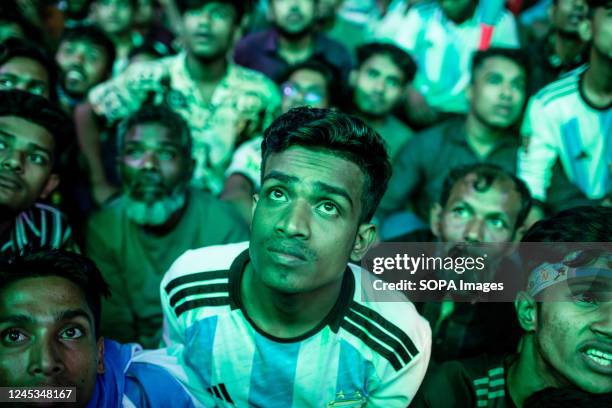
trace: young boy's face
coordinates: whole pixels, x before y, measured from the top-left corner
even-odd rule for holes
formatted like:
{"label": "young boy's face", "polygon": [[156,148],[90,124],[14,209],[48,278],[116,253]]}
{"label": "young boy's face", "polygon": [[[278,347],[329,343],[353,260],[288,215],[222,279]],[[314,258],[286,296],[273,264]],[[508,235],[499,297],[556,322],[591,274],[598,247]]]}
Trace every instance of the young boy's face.
{"label": "young boy's face", "polygon": [[27,209],[38,199],[46,197],[55,187],[58,181],[57,175],[52,173],[54,159],[53,155],[55,144],[53,135],[46,129],[23,118],[12,116],[2,116],[0,120],[0,209],[14,213],[18,213]]}

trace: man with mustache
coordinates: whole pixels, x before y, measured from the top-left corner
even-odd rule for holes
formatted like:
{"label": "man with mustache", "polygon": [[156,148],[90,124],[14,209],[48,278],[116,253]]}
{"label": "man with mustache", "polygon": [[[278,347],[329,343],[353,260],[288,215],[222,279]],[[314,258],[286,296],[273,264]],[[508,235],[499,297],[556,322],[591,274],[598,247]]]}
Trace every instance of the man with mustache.
{"label": "man with mustache", "polygon": [[98,265],[113,294],[104,304],[101,325],[102,335],[124,342],[138,342],[146,348],[157,348],[162,325],[162,312],[159,297],[159,285],[164,273],[176,258],[189,249],[241,241],[247,238],[247,227],[228,205],[197,189],[188,187],[194,165],[189,128],[180,116],[166,107],[146,105],[119,126],[118,142],[119,154],[118,161],[122,182],[123,194],[92,217],[87,228],[86,252]]}
{"label": "man with mustache", "polygon": [[164,340],[174,346],[164,353],[170,365],[174,358],[175,370],[189,373],[198,399],[207,406],[232,402],[239,406],[286,407],[331,406],[406,407],[418,388],[427,366],[431,347],[429,326],[405,297],[398,292],[388,294],[397,303],[376,302],[361,290],[362,285],[371,285],[372,275],[351,262],[359,262],[373,243],[376,229],[371,219],[390,175],[390,167],[382,138],[362,121],[334,110],[298,107],[277,118],[266,131],[262,145],[261,191],[255,195],[250,242],[188,251],[173,264],[161,283],[165,320]]}
{"label": "man with mustache", "polygon": [[268,0],[268,16],[274,28],[248,35],[237,44],[234,53],[234,58],[237,63],[246,67],[262,72],[277,82],[289,66],[314,58],[317,58],[330,65],[341,73],[341,80],[346,81],[353,65],[350,53],[344,46],[322,34],[317,32],[317,0]]}
{"label": "man with mustache", "polygon": [[391,114],[401,100],[403,91],[413,80],[417,69],[416,65],[410,55],[395,45],[380,43],[367,43],[357,48],[358,67],[350,74],[350,86],[353,94],[351,107],[355,114],[376,130],[385,140],[391,161],[393,161],[399,151],[408,141],[412,136],[412,130]]}
{"label": "man with mustache", "polygon": [[527,65],[525,56],[518,50],[495,47],[475,54],[473,59],[471,81],[467,91],[470,108],[467,116],[449,120],[416,135],[401,149],[394,164],[394,173],[379,209],[378,215],[382,221],[392,213],[402,211],[399,215],[403,221],[389,221],[390,230],[383,224],[384,238],[391,238],[421,226],[415,215],[422,221],[428,220],[431,206],[440,195],[443,181],[450,169],[462,165],[485,162],[494,163],[515,174],[517,153],[520,143],[515,126],[520,119],[526,97]]}
{"label": "man with mustache", "polygon": [[519,353],[499,357],[483,355],[472,359],[448,362],[429,373],[413,404],[413,408],[476,407],[522,408],[530,395],[545,388],[574,388],[593,394],[604,395],[612,392],[612,256],[610,220],[612,216],[612,209],[603,207],[588,207],[584,206],[567,210],[535,224],[523,237],[520,252],[527,278],[523,291],[518,294],[514,304],[518,321],[524,332]]}
{"label": "man with mustache", "polygon": [[[101,337],[100,328],[101,299],[109,294],[108,286],[92,261],[80,255],[57,250],[37,250],[0,262],[0,384],[4,387],[73,387],[71,407],[110,408],[123,406],[136,407],[162,407],[175,406],[189,408],[194,407],[191,398],[183,386],[161,367],[132,360],[143,350],[136,344],[123,344]],[[42,403],[26,403],[21,401],[7,406],[24,407],[40,407]],[[44,406],[64,406],[57,399]]]}
{"label": "man with mustache", "polygon": [[19,90],[0,91],[0,254],[17,253],[28,247],[49,247],[71,249],[76,248],[72,240],[71,229],[62,213],[50,205],[37,203],[37,200],[44,200],[57,186],[59,182],[56,166],[72,131],[72,123],[62,110],[43,97]]}
{"label": "man with mustache", "polygon": [[60,82],[58,90],[62,107],[71,115],[75,106],[83,101],[89,90],[110,77],[115,57],[115,49],[113,43],[102,30],[96,27],[84,25],[72,28],[66,28],[63,33],[55,57],[56,61],[61,71]]}

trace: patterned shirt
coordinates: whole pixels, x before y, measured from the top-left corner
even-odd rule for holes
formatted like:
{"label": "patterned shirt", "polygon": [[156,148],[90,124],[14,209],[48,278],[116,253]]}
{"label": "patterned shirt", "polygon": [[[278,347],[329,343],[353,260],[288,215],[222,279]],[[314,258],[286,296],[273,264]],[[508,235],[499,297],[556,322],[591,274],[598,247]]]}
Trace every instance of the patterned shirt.
{"label": "patterned shirt", "polygon": [[187,371],[191,390],[205,406],[305,407],[324,406],[405,408],[415,394],[423,378],[430,356],[431,332],[427,323],[416,311],[412,303],[398,293],[394,303],[376,302],[362,288],[372,283],[372,275],[355,265],[349,264],[344,275],[338,300],[327,317],[311,331],[295,338],[279,339],[258,328],[241,305],[240,284],[245,266],[250,262],[247,242],[238,244],[210,247],[189,251],[176,261],[162,281],[161,292],[165,321],[165,341],[173,346],[159,353],[178,362],[171,371],[180,378]]}
{"label": "patterned shirt", "polygon": [[0,255],[5,256],[13,254],[17,254],[27,249],[51,248],[68,250],[75,252],[79,252],[78,247],[72,239],[72,230],[66,219],[65,215],[59,210],[49,205],[39,203],[35,203],[31,208],[17,215],[11,228],[4,234],[0,238]]}
{"label": "patterned shirt", "polygon": [[245,120],[259,120],[261,112],[261,129],[267,127],[272,121],[280,108],[280,96],[276,85],[262,74],[230,63],[226,75],[217,86],[209,103],[205,102],[196,83],[190,77],[186,64],[186,54],[182,53],[153,62],[146,62],[130,66],[125,72],[109,81],[96,86],[90,93],[88,98],[96,114],[104,116],[110,124],[123,118],[138,109],[143,102],[152,98],[155,103],[165,102],[185,119],[190,127],[193,143],[192,151],[196,162],[192,183],[198,187],[207,188],[214,192],[219,192],[222,186],[223,172],[231,157],[241,124]]}
{"label": "patterned shirt", "polygon": [[606,194],[612,192],[611,172],[612,166],[612,106],[598,109],[587,102],[581,90],[581,84],[587,69],[586,65],[568,73],[559,80],[545,87],[531,99],[521,133],[525,139],[523,147],[519,152],[518,176],[526,182],[534,198],[543,201],[547,201],[547,190],[550,184],[555,163],[559,160],[568,179],[580,189],[585,196],[591,199],[603,198]]}

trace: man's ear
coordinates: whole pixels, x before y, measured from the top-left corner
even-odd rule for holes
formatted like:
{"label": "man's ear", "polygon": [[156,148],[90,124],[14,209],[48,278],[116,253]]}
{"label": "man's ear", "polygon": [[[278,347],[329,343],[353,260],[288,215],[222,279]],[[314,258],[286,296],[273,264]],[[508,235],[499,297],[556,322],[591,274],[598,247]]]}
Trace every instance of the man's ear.
{"label": "man's ear", "polygon": [[253,224],[252,221],[254,217],[254,213],[259,199],[259,194],[253,194],[252,198],[251,217],[251,225],[250,223],[251,229]]}
{"label": "man's ear", "polygon": [[105,372],[104,357],[104,341],[103,337],[99,337],[96,344],[98,360],[97,369],[97,374],[102,374]]}
{"label": "man's ear", "polygon": [[363,223],[359,225],[353,246],[350,255],[350,260],[354,262],[359,262],[365,255],[369,249],[372,245],[376,237],[376,226],[372,223]]}
{"label": "man's ear", "polygon": [[440,222],[442,215],[442,206],[438,203],[434,203],[430,211],[430,224],[432,233],[437,237],[440,237],[441,234],[440,229]]}
{"label": "man's ear", "polygon": [[580,37],[583,42],[589,42],[592,38],[592,29],[591,20],[588,18],[582,20],[579,24],[578,29],[578,33]]}
{"label": "man's ear", "polygon": [[534,332],[538,326],[537,317],[536,302],[533,297],[526,292],[522,291],[517,294],[514,304],[520,326],[527,332]]}
{"label": "man's ear", "polygon": [[60,179],[59,175],[55,173],[51,173],[48,179],[39,196],[39,198],[44,199],[48,197],[55,189],[59,184],[60,180]]}

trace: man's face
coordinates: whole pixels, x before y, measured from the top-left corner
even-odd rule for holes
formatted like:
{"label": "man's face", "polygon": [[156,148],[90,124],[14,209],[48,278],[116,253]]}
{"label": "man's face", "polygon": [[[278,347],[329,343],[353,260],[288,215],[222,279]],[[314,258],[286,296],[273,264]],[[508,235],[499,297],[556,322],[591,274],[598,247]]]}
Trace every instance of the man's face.
{"label": "man's face", "polygon": [[124,33],[130,30],[134,15],[134,10],[132,6],[131,0],[96,0],[92,5],[93,19],[98,26],[109,35],[115,35]]}
{"label": "man's face", "polygon": [[481,66],[476,72],[468,92],[472,112],[479,121],[492,128],[499,129],[505,129],[515,124],[521,115],[526,93],[526,80],[524,70],[514,62],[504,57],[491,57],[484,61]]}
{"label": "man's face", "polygon": [[215,60],[224,57],[233,46],[235,32],[238,25],[236,11],[232,5],[219,2],[209,2],[199,8],[187,10],[183,15],[183,24],[188,43],[189,50],[197,57],[206,60]]}
{"label": "man's face", "polygon": [[9,284],[0,291],[0,382],[3,386],[18,387],[38,387],[43,386],[66,387],[75,387],[78,406],[86,406],[94,390],[97,373],[103,373],[103,348],[102,339],[97,340],[94,331],[94,318],[81,290],[67,279],[55,276],[22,279]]}
{"label": "man's face", "polygon": [[305,293],[337,283],[342,278],[349,257],[357,262],[354,248],[360,225],[362,206],[361,198],[364,186],[364,174],[355,163],[322,151],[316,151],[294,146],[283,152],[270,155],[265,164],[262,188],[256,199],[251,231],[250,252],[254,275],[272,290],[284,293]]}
{"label": "man's face", "polygon": [[579,25],[586,17],[588,8],[585,0],[558,0],[551,5],[550,14],[551,23],[553,27],[565,33],[572,34],[577,34]]}
{"label": "man's face", "polygon": [[595,286],[592,280],[583,282],[572,280],[551,286],[543,292],[544,300],[540,305],[535,332],[535,342],[540,366],[556,380],[558,386],[576,386],[590,393],[612,393],[612,301],[610,297],[612,290],[612,279],[599,277]]}
{"label": "man's face", "polygon": [[[173,206],[162,206],[167,202],[176,203],[174,202],[184,203],[184,198],[187,185],[191,175],[192,161],[187,152],[186,147],[177,135],[172,135],[168,129],[161,124],[152,122],[139,124],[128,131],[125,137],[124,146],[120,156],[120,171],[122,176],[123,188],[131,204],[136,207],[142,207],[142,211],[156,207],[158,212],[163,207],[169,209]],[[157,216],[165,219],[152,223],[157,224],[164,223],[171,214],[166,213]]]}
{"label": "man's face", "polygon": [[0,117],[0,207],[15,213],[23,211],[30,207],[39,198],[44,197],[51,192],[57,183],[57,177],[51,174],[54,159],[53,154],[55,145],[54,138],[45,128],[21,118],[12,116]]}
{"label": "man's face", "polygon": [[284,113],[293,108],[301,106],[309,106],[313,108],[329,108],[329,97],[327,91],[328,88],[326,78],[320,72],[309,69],[302,69],[295,72],[289,77],[288,81],[281,85],[282,103],[282,112]]}
{"label": "man's face", "polygon": [[447,202],[443,208],[438,207],[433,211],[437,214],[432,222],[433,233],[442,241],[450,244],[467,243],[503,243],[510,242],[514,239],[516,223],[521,206],[520,196],[511,180],[496,180],[486,191],[479,191],[473,186],[478,177],[474,174],[468,174],[465,178],[457,182],[452,189]]}
{"label": "man's face", "polygon": [[61,80],[63,88],[69,95],[80,98],[85,96],[92,87],[101,82],[107,77],[108,56],[104,48],[94,44],[87,40],[70,39],[62,42],[59,47],[56,56],[56,60],[61,70]]}
{"label": "man's face", "polygon": [[592,20],[591,27],[593,46],[598,53],[609,61],[612,60],[612,7],[609,2],[607,7],[599,7],[596,9]]}
{"label": "man's face", "polygon": [[310,31],[314,25],[316,14],[316,5],[314,0],[270,0],[269,5],[270,13],[275,25],[282,34],[291,37],[298,37]]}
{"label": "man's face", "polygon": [[50,93],[50,88],[49,77],[47,71],[38,61],[23,57],[15,57],[6,62],[4,65],[0,66],[0,89],[18,89],[48,98]]}
{"label": "man's face", "polygon": [[439,0],[440,6],[445,15],[450,19],[458,23],[460,23],[471,17],[473,13],[474,9],[476,3],[475,0]]}
{"label": "man's face", "polygon": [[379,54],[371,57],[363,63],[356,73],[356,78],[354,81],[354,103],[359,111],[367,115],[375,117],[383,117],[389,114],[401,98],[404,76],[399,67],[395,64],[391,58],[385,55]]}

